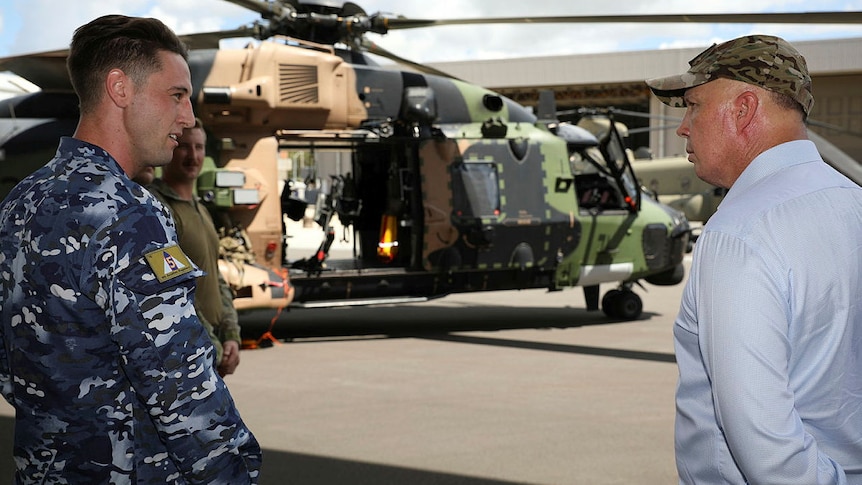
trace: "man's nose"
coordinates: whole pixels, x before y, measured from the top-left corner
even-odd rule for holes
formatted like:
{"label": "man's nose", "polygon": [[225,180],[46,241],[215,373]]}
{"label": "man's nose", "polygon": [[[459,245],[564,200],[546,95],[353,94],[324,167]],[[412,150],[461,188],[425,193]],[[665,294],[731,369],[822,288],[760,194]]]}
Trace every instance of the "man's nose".
{"label": "man's nose", "polygon": [[183,107],[180,114],[181,114],[179,122],[185,128],[192,128],[195,123],[194,117],[195,118],[192,106],[190,99],[186,99]]}

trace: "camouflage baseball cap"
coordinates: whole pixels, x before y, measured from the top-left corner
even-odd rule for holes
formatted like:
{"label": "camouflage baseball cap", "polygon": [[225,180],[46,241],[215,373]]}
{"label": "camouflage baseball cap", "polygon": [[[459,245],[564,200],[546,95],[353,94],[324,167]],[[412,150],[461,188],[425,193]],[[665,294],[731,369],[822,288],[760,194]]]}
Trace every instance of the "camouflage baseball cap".
{"label": "camouflage baseball cap", "polygon": [[714,45],[701,53],[689,62],[690,68],[686,73],[647,80],[647,84],[653,92],[663,103],[673,107],[686,107],[683,97],[686,90],[718,78],[738,80],[789,96],[800,104],[807,116],[815,103],[811,90],[811,80],[804,57],[792,46],[781,38],[765,35],[749,35]]}

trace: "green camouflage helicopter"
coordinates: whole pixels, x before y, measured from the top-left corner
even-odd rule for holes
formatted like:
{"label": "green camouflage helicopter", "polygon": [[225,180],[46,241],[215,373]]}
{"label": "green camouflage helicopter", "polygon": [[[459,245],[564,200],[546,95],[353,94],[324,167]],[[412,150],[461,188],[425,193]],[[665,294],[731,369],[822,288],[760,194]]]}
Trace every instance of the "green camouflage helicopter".
{"label": "green camouflage helicopter", "polygon": [[[183,36],[189,45],[195,111],[207,127],[215,168],[200,176],[197,194],[208,203],[224,233],[222,271],[234,290],[236,309],[362,305],[424,300],[462,292],[582,286],[589,310],[599,309],[600,284],[614,285],[601,300],[601,310],[614,319],[637,319],[642,312],[642,300],[632,289],[641,279],[656,285],[676,285],[684,279],[683,258],[691,229],[683,214],[643,195],[615,122],[594,122],[588,127],[557,122],[550,99],[535,111],[493,92],[399,57],[366,40],[363,33],[437,25],[514,22],[818,21],[808,13],[758,16],[685,15],[421,20],[366,13],[352,2],[230,0],[260,13],[263,21],[232,31]],[[9,186],[51,158],[59,136],[73,133],[77,118],[77,102],[65,73],[65,50],[0,59],[0,71],[11,70],[41,87],[39,92],[0,101],[1,182]],[[303,258],[288,260],[288,222],[302,220],[310,203],[320,230],[320,247]],[[318,167],[285,177],[277,165],[291,153],[311,153],[316,160],[326,151],[342,154],[347,161],[329,173]],[[352,233],[353,255],[339,259],[330,256],[335,221]],[[219,39],[251,36],[261,41],[242,48],[218,48]],[[297,177],[320,187],[317,198],[300,197],[294,186]],[[407,66],[403,71],[379,65],[367,53],[379,55]]]}

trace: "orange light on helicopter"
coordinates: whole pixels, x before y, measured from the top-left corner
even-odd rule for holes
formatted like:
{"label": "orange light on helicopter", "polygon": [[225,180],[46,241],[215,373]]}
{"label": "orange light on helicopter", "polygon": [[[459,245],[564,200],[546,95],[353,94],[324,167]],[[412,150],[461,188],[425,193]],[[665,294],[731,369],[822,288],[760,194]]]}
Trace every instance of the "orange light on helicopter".
{"label": "orange light on helicopter", "polygon": [[397,255],[398,246],[397,235],[397,225],[398,221],[395,215],[383,214],[381,221],[380,236],[377,251],[379,260],[385,263],[391,263]]}
{"label": "orange light on helicopter", "polygon": [[277,243],[273,241],[269,241],[266,246],[265,253],[265,259],[268,260],[272,260],[274,256],[275,252],[277,248]]}

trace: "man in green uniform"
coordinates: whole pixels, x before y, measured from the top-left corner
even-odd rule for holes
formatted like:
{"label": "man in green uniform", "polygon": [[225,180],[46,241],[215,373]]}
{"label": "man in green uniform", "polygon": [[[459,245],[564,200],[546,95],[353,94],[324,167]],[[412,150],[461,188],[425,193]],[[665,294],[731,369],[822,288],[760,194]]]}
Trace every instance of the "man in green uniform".
{"label": "man in green uniform", "polygon": [[207,273],[198,279],[195,306],[199,318],[209,332],[217,351],[216,362],[220,375],[225,376],[233,373],[239,364],[240,334],[237,312],[233,306],[231,291],[218,270],[219,239],[210,215],[195,195],[195,182],[202,168],[205,155],[206,135],[200,119],[195,118],[195,126],[184,129],[174,151],[172,161],[163,168],[161,178],[155,179],[149,188],[171,211],[176,225],[180,246],[198,267]]}

